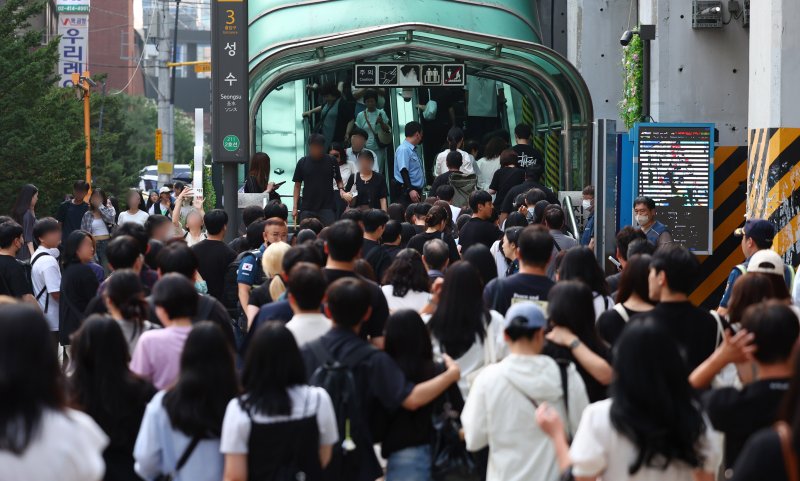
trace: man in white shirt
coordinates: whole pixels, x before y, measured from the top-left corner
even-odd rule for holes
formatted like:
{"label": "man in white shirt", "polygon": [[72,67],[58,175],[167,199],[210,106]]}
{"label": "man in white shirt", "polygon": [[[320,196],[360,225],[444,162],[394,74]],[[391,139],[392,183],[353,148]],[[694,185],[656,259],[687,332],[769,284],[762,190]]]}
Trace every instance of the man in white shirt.
{"label": "man in white shirt", "polygon": [[288,300],[294,313],[293,317],[286,326],[292,332],[299,347],[317,339],[329,331],[332,326],[331,320],[320,312],[320,306],[327,287],[324,275],[319,267],[311,263],[301,262],[294,266],[289,273],[288,286]]}
{"label": "man in white shirt", "polygon": [[490,450],[486,481],[527,481],[531,480],[552,481],[559,479],[559,468],[553,447],[547,435],[537,427],[535,418],[537,406],[546,401],[561,417],[568,420],[567,430],[574,435],[584,409],[588,406],[588,399],[584,384],[574,365],[560,367],[551,357],[540,354],[544,343],[544,331],[548,323],[544,312],[534,303],[516,303],[508,309],[503,324],[505,340],[509,347],[511,354],[499,363],[488,366],[481,371],[471,388],[461,415],[467,450],[478,451],[488,446]]}
{"label": "man in white shirt", "polygon": [[[351,147],[346,149],[347,161],[351,162],[357,166],[358,165],[358,157],[361,152],[371,152],[373,155],[373,159],[377,160],[376,154],[371,150],[366,148],[365,146],[368,139],[368,133],[362,129],[354,127],[350,135],[350,139]],[[380,166],[378,162],[375,162],[373,168],[376,172],[380,172]],[[343,181],[347,182],[344,178]]]}
{"label": "man in white shirt", "polygon": [[58,247],[62,238],[62,231],[56,219],[49,217],[38,220],[34,225],[33,234],[39,244],[31,258],[32,269],[31,274],[33,293],[50,326],[51,331],[59,331],[59,304],[61,277],[61,272],[58,261],[59,252]]}

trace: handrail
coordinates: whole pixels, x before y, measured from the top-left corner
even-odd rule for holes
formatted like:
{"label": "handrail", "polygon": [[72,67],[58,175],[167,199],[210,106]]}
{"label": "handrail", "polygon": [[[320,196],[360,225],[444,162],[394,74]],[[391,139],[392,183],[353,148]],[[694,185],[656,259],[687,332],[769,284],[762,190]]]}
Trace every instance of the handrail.
{"label": "handrail", "polygon": [[567,196],[564,197],[563,204],[564,211],[567,212],[568,228],[570,228],[575,239],[579,239],[577,222],[574,214],[571,197]]}

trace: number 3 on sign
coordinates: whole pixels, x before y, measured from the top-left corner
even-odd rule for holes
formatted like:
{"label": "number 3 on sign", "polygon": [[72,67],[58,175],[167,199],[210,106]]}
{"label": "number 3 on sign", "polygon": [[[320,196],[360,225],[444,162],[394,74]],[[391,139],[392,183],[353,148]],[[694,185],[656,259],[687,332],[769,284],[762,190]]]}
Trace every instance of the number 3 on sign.
{"label": "number 3 on sign", "polygon": [[235,11],[231,9],[227,10],[226,11],[227,16],[226,25],[233,25],[235,22]]}

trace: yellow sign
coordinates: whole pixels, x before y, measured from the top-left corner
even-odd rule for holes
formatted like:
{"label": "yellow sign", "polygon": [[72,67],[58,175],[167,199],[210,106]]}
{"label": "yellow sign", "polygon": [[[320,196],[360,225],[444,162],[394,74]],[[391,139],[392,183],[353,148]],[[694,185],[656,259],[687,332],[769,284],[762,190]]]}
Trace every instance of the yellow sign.
{"label": "yellow sign", "polygon": [[162,174],[171,175],[173,172],[173,163],[169,162],[159,161],[157,164],[157,168],[158,174]]}
{"label": "yellow sign", "polygon": [[162,129],[156,129],[155,134],[155,160],[159,161],[162,160],[163,142]]}
{"label": "yellow sign", "polygon": [[203,63],[199,63],[194,65],[194,69],[195,73],[199,73],[210,72],[211,70],[211,63],[209,62],[205,62]]}

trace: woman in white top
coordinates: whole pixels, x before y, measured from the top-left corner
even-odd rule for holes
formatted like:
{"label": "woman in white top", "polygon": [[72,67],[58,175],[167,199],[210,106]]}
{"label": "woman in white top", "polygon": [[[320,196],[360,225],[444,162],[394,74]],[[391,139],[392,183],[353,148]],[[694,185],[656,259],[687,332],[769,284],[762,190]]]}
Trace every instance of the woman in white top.
{"label": "woman in white top", "polygon": [[139,276],[136,272],[130,269],[121,269],[113,272],[105,284],[104,301],[110,315],[119,325],[128,344],[129,354],[132,355],[139,338],[143,332],[159,327],[145,319],[149,316],[149,307],[145,299],[144,292]]}
{"label": "woman in white top", "polygon": [[[202,209],[202,197],[195,197],[193,203],[193,209],[188,212],[183,220],[183,231],[180,235],[190,247],[207,238],[206,234],[203,230],[203,219],[204,213]],[[176,233],[181,231],[181,212],[182,204],[186,201],[186,197],[194,195],[194,192],[188,188],[184,188],[175,200],[175,204],[172,213],[172,219],[176,229]]]}
{"label": "woman in white top", "polygon": [[344,191],[342,196],[338,195],[339,189],[335,180],[332,183],[332,188],[337,195],[335,195],[337,210],[337,218],[340,217],[357,193],[355,182],[355,175],[357,172],[357,168],[354,162],[349,161],[347,155],[344,145],[340,142],[333,142],[330,147],[328,154],[338,162],[341,178],[343,183]]}
{"label": "woman in white top", "polygon": [[429,289],[429,278],[420,253],[412,249],[404,249],[398,253],[384,276],[382,290],[386,298],[390,313],[403,309],[409,309],[419,312],[428,302],[430,298]]}
{"label": "woman in white top", "polygon": [[144,205],[143,199],[141,193],[135,189],[131,189],[127,194],[126,199],[128,210],[120,213],[117,221],[119,225],[129,222],[137,223],[143,226],[149,215],[145,210],[141,209]]}
{"label": "woman in white top", "polygon": [[363,98],[366,109],[357,115],[355,121],[355,125],[367,132],[368,138],[365,147],[375,153],[376,157],[376,170],[380,172],[385,172],[385,168],[386,147],[380,147],[378,143],[377,133],[381,131],[388,133],[392,131],[389,118],[383,109],[378,108],[378,93],[374,90],[367,90],[364,94]]}
{"label": "woman in white top", "polygon": [[462,155],[462,164],[459,170],[465,174],[478,174],[474,157],[461,149],[464,143],[464,135],[463,130],[457,127],[453,127],[448,132],[447,136],[448,148],[437,155],[436,161],[434,167],[434,177],[448,171],[446,160],[447,156],[451,151],[456,150]]}
{"label": "woman in white top", "polygon": [[[223,475],[223,458],[220,452],[220,438],[226,405],[239,393],[232,349],[219,326],[207,320],[194,325],[186,339],[180,359],[180,375],[172,387],[155,395],[146,409],[134,448],[135,470],[144,479],[151,480],[162,474],[172,475],[172,481],[219,481]],[[178,462],[185,452],[189,455],[182,467],[177,469]]]}
{"label": "woman in white top", "polygon": [[490,184],[495,172],[500,168],[500,155],[508,146],[507,142],[500,137],[492,137],[486,145],[484,152],[484,156],[476,162],[478,178],[478,190],[488,190]]}
{"label": "woman in white top", "polygon": [[584,412],[571,447],[567,447],[563,427],[557,415],[544,404],[537,413],[537,421],[554,440],[560,466],[570,466],[574,477],[581,480],[648,481],[713,481],[722,457],[722,441],[702,412],[688,381],[688,370],[674,338],[662,327],[650,321],[628,325],[615,348],[614,365],[615,375],[611,391],[614,397],[590,405]]}
{"label": "woman in white top", "polygon": [[471,382],[482,368],[503,358],[505,349],[502,339],[502,316],[497,312],[486,309],[483,299],[483,284],[478,271],[470,262],[459,261],[448,268],[438,294],[434,300],[436,308],[428,323],[435,353],[440,355],[445,353],[454,359],[461,369],[461,378],[458,384],[464,398],[466,399]]}
{"label": "woman in white top", "polygon": [[107,245],[110,238],[111,231],[115,225],[116,210],[111,203],[105,191],[99,188],[95,188],[90,197],[88,209],[82,218],[81,229],[91,234],[95,241],[96,260],[101,264],[108,274],[108,268],[107,259],[105,254]]}
{"label": "woman in white top", "polygon": [[97,424],[86,414],[66,407],[60,368],[49,327],[40,310],[30,304],[5,304],[0,311],[0,370],[0,390],[3,394],[3,408],[0,417],[0,480],[70,481],[99,481],[104,477],[105,465],[102,454],[108,443],[108,438]]}
{"label": "woman in white top", "polygon": [[323,470],[331,460],[333,444],[339,439],[337,421],[330,396],[323,388],[308,386],[302,356],[292,334],[283,323],[273,322],[265,325],[256,332],[247,355],[242,377],[245,394],[229,402],[224,418],[220,450],[225,456],[224,480],[229,481],[242,481],[258,479],[323,479]]}
{"label": "woman in white top", "polygon": [[559,266],[557,280],[559,281],[574,280],[581,281],[590,287],[592,291],[595,316],[595,321],[606,311],[613,308],[614,302],[610,296],[608,284],[602,271],[593,253],[587,246],[576,246],[566,251]]}

